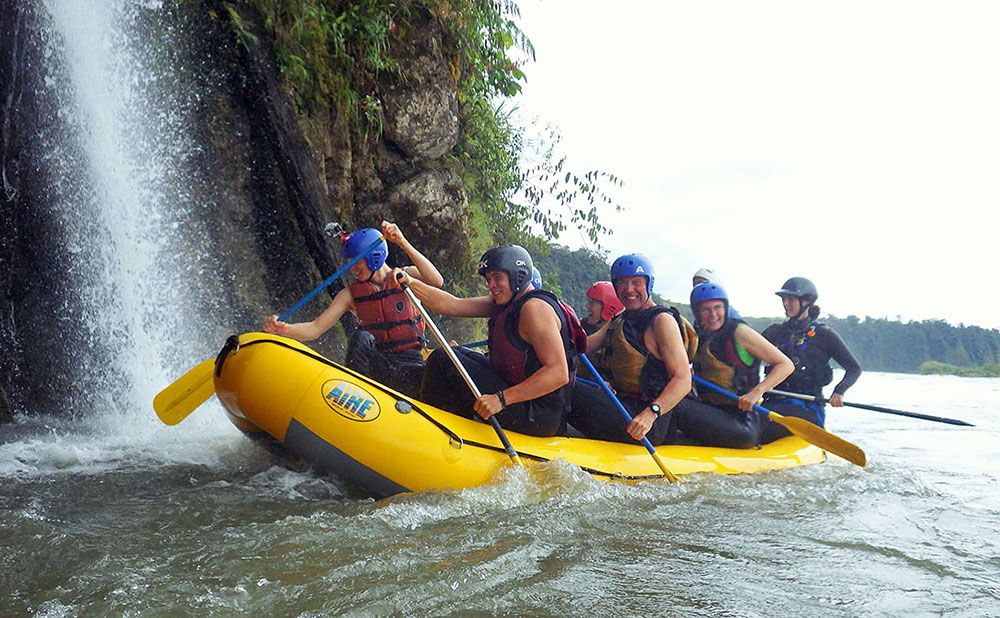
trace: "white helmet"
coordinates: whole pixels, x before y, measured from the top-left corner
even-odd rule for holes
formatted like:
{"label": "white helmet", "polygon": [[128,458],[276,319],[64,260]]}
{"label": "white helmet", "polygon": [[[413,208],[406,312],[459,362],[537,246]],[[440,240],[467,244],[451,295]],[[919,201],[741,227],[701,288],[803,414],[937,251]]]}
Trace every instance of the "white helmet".
{"label": "white helmet", "polygon": [[696,271],[692,277],[692,280],[699,278],[705,279],[706,282],[719,283],[717,275],[713,269],[709,268],[701,268]]}

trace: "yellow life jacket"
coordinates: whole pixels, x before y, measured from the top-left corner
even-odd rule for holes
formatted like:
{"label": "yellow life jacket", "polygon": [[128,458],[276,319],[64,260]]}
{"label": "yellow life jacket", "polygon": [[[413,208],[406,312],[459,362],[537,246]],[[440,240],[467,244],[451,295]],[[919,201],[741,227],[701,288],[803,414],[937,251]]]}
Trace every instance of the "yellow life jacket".
{"label": "yellow life jacket", "polygon": [[698,337],[694,329],[676,308],[655,306],[650,308],[624,312],[614,318],[608,328],[607,341],[602,357],[611,375],[611,382],[618,392],[632,397],[651,399],[658,395],[669,379],[661,360],[651,356],[643,341],[644,332],[659,313],[670,313],[676,320],[689,361],[693,358],[698,346]]}
{"label": "yellow life jacket", "polygon": [[[713,333],[708,333],[703,330],[693,362],[695,375],[738,395],[748,392],[759,383],[759,374],[760,360],[754,357],[737,343],[735,337],[736,328],[745,323],[741,320],[728,319],[720,329]],[[702,401],[714,405],[730,406],[736,405],[736,401],[708,389],[701,389],[698,396]]]}

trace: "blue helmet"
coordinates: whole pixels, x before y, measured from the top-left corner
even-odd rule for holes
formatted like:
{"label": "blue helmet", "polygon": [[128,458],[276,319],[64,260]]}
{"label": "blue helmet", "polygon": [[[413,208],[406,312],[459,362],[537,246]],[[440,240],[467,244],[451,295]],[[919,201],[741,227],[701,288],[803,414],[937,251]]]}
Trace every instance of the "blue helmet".
{"label": "blue helmet", "polygon": [[491,271],[497,271],[506,272],[509,278],[509,285],[514,295],[524,291],[531,281],[534,266],[529,253],[522,247],[518,245],[507,245],[493,248],[485,252],[481,258],[479,265],[478,274],[482,276]]}
{"label": "blue helmet", "polygon": [[722,300],[728,310],[729,301],[727,292],[718,284],[709,282],[705,282],[694,287],[690,295],[690,302],[692,311],[696,313],[698,304],[710,300]]}
{"label": "blue helmet", "polygon": [[532,267],[532,276],[530,282],[533,288],[537,290],[541,290],[543,285],[542,278],[540,273],[536,267]]}
{"label": "blue helmet", "polygon": [[645,276],[647,280],[647,294],[652,297],[654,278],[654,270],[650,261],[644,256],[640,254],[629,254],[621,256],[614,261],[611,267],[611,278],[612,282],[621,277]]}
{"label": "blue helmet", "polygon": [[[356,257],[382,236],[381,232],[373,228],[366,228],[356,231],[345,238],[342,244],[341,251],[342,258],[350,260]],[[379,243],[364,256],[368,267],[372,272],[378,271],[385,262],[388,254],[388,245],[383,238]]]}

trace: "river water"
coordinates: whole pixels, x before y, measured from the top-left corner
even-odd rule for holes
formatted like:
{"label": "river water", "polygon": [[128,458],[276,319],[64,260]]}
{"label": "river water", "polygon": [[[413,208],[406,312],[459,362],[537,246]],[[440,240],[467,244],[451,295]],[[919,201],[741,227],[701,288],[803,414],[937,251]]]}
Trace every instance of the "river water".
{"label": "river water", "polygon": [[562,461],[529,472],[505,470],[489,485],[469,490],[412,494],[376,501],[333,476],[316,475],[303,463],[267,452],[229,425],[214,398],[177,427],[160,426],[151,409],[107,410],[77,421],[43,416],[24,418],[0,430],[0,540],[4,547],[0,577],[0,614],[49,616],[140,615],[516,614],[521,615],[804,615],[1000,614],[1000,380],[866,373],[850,394],[852,400],[965,419],[978,427],[962,428],[847,408],[830,411],[830,430],[864,447],[870,462],[865,470],[832,457],[823,465],[755,475],[686,477],[678,486],[657,480],[630,484],[600,482]]}

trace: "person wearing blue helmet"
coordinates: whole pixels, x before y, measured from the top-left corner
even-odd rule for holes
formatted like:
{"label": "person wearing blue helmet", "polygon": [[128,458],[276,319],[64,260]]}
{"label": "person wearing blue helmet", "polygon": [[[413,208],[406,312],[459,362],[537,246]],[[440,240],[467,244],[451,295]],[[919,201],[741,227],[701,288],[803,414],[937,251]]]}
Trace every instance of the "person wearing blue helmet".
{"label": "person wearing blue helmet", "polygon": [[[843,394],[855,383],[862,373],[861,366],[841,338],[832,329],[817,321],[821,310],[816,304],[818,292],[812,281],[803,277],[791,277],[775,294],[781,298],[787,321],[770,325],[763,331],[762,335],[791,359],[795,367],[794,373],[778,385],[778,390],[815,397],[814,402],[772,394],[765,395],[765,406],[783,415],[803,418],[821,427],[825,426],[825,409],[822,389],[833,381],[830,359],[835,360],[845,371],[845,375],[834,388],[828,402],[835,407],[843,406]],[[788,435],[788,431],[782,426],[762,417],[763,440],[767,441]]]}
{"label": "person wearing blue helmet", "polygon": [[[717,283],[705,282],[694,287],[690,295],[691,306],[701,325],[697,349],[693,361],[694,374],[740,396],[736,402],[711,390],[703,389],[680,405],[679,428],[684,435],[699,444],[735,448],[752,448],[761,442],[760,420],[752,408],[766,392],[792,373],[794,368],[790,360],[762,336],[741,320],[728,317],[729,297],[725,290]],[[759,372],[761,360],[773,368],[762,382]]]}
{"label": "person wearing blue helmet", "polygon": [[[714,269],[703,267],[696,271],[692,277],[692,287],[695,287],[702,283],[713,283],[722,286],[722,282],[719,276]],[[730,319],[738,320],[742,317],[737,310],[731,305],[728,305],[727,312]],[[693,317],[693,323],[696,329],[700,328],[700,323],[697,316],[692,309]]]}
{"label": "person wearing blue helmet", "polygon": [[691,389],[690,355],[697,344],[693,328],[676,308],[659,306],[652,299],[654,272],[651,262],[640,254],[629,254],[616,258],[611,268],[611,278],[614,291],[625,310],[588,337],[590,356],[600,359],[605,376],[634,420],[628,422],[601,392],[589,385],[581,384],[574,388],[570,425],[587,437],[620,442],[633,443],[646,437],[654,446],[672,440],[672,411]]}
{"label": "person wearing blue helmet", "polygon": [[365,250],[366,256],[349,269],[355,281],[337,293],[325,311],[309,322],[287,323],[279,321],[275,315],[270,316],[264,326],[264,331],[302,341],[311,341],[323,335],[349,310],[357,316],[358,325],[349,342],[345,362],[347,366],[401,392],[413,396],[418,392],[424,364],[422,352],[425,345],[424,324],[418,312],[399,288],[385,285],[392,270],[386,262],[388,255],[388,241],[400,247],[414,265],[404,268],[407,273],[431,286],[438,287],[443,284],[443,278],[434,265],[407,240],[396,224],[382,221],[381,230],[365,228],[341,237],[341,255],[346,260],[354,259]]}
{"label": "person wearing blue helmet", "polygon": [[570,399],[569,390],[575,378],[577,344],[585,336],[574,313],[550,292],[535,289],[531,281],[533,266],[529,253],[517,244],[492,248],[482,256],[478,272],[485,280],[490,294],[471,298],[460,298],[404,276],[399,283],[408,283],[415,294],[429,308],[445,316],[488,318],[488,356],[463,347],[452,348],[483,395],[477,399],[462,384],[462,379],[446,354],[440,350],[434,351],[428,359],[419,399],[453,413],[486,420],[494,416],[503,428],[535,436],[553,436],[563,429]]}
{"label": "person wearing blue helmet", "polygon": [[543,282],[541,274],[537,267],[532,268],[531,284],[534,289],[539,290],[543,289]]}

